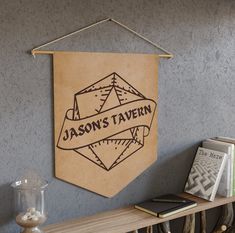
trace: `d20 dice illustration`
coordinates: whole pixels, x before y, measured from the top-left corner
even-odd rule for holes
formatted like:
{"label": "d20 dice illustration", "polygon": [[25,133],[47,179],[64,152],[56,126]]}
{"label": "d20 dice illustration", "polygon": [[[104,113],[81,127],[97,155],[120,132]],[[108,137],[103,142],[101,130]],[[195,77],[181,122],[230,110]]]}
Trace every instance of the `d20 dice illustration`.
{"label": "d20 dice illustration", "polygon": [[[91,170],[86,170],[86,172],[91,172],[95,170],[94,175],[102,174],[102,176],[107,178],[116,173],[120,169],[128,173],[128,166],[132,166],[135,155],[139,162],[139,156],[138,152],[145,146],[145,138],[150,134],[153,119],[157,105],[154,100],[147,98],[119,75],[114,72],[107,76],[78,92],[74,94],[74,100],[73,109],[69,109],[66,114],[57,143],[57,148],[61,150],[66,150],[73,151],[72,158],[78,157],[88,164]],[[104,192],[95,190],[102,195],[109,196]],[[74,182],[62,176],[58,177],[67,180],[72,183]],[[93,191],[89,185],[83,187]],[[148,161],[147,166],[152,162]],[[114,195],[117,191],[113,191]]]}
{"label": "d20 dice illustration", "polygon": [[[133,87],[125,81],[116,73],[113,73],[102,79],[88,87],[75,94],[75,102],[74,106],[75,106],[74,110],[76,114],[74,118],[81,118],[90,116],[95,114],[100,113],[113,108],[120,105],[133,101],[138,100],[146,98]],[[81,107],[82,103],[87,103],[87,99],[90,99],[89,105],[82,106]]]}

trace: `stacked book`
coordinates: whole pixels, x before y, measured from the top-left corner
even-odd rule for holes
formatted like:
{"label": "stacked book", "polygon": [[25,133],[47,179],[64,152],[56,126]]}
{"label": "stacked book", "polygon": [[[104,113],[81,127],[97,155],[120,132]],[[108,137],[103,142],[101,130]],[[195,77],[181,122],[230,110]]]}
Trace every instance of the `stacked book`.
{"label": "stacked book", "polygon": [[143,211],[158,217],[163,218],[168,217],[172,215],[189,209],[197,206],[197,203],[194,201],[175,194],[165,194],[144,202],[135,205],[135,208]]}
{"label": "stacked book", "polygon": [[199,147],[198,149],[193,163],[185,186],[185,192],[189,193],[207,200],[213,201],[216,195],[217,194],[224,197],[230,197],[235,195],[235,170],[234,172],[235,164],[235,155],[235,151],[234,147],[235,143],[235,138],[221,137],[215,137],[217,138],[208,139],[202,142],[202,147]]}

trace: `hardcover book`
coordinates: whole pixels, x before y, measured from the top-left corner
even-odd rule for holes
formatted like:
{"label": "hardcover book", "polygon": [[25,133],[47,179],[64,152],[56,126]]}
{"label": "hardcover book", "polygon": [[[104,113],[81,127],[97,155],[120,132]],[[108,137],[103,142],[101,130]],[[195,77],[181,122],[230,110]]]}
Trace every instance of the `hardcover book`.
{"label": "hardcover book", "polygon": [[[217,138],[212,138],[219,141],[227,142],[225,143],[231,143],[231,144],[235,145],[235,138],[225,137],[215,137]],[[232,179],[233,183],[233,196],[235,196],[235,173],[233,168],[233,173]],[[234,145],[234,150],[233,157],[234,161],[233,163],[233,167],[234,169],[235,167],[235,147]]]}
{"label": "hardcover book", "polygon": [[169,216],[197,206],[197,202],[172,194],[166,194],[168,195],[163,195],[158,197],[151,200],[146,201],[136,205],[134,207],[138,209],[148,213],[161,218],[164,218]]}
{"label": "hardcover book", "polygon": [[227,155],[226,153],[220,152],[214,150],[210,150],[205,148],[199,147],[198,149],[192,166],[185,187],[185,192],[186,192],[210,201],[213,201],[215,197],[224,168],[226,163]]}
{"label": "hardcover book", "polygon": [[225,165],[225,166],[221,179],[218,189],[217,194],[218,194],[225,197],[231,197],[233,193],[233,178],[232,180],[233,174],[234,152],[234,145],[232,144],[214,140],[208,139],[202,142],[204,143],[202,144],[204,148],[210,149],[226,153],[228,155],[227,158],[227,162]]}

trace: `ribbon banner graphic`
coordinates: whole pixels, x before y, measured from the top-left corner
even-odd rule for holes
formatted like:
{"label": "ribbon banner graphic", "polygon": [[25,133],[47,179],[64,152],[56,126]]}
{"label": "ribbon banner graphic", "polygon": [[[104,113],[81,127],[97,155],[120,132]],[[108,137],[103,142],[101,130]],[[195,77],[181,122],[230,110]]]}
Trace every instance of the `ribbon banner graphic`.
{"label": "ribbon banner graphic", "polygon": [[54,54],[54,80],[55,136],[56,176],[59,178],[105,196],[112,196],[118,192],[156,160],[157,128],[156,122],[157,110],[157,67],[158,57],[154,55],[93,53],[69,53],[59,52]]}

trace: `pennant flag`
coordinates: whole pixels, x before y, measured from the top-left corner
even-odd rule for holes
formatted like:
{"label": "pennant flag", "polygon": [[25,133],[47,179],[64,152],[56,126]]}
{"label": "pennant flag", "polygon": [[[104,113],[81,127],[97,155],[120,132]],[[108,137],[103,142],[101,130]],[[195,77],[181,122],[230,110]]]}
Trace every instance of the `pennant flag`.
{"label": "pennant flag", "polygon": [[54,100],[55,142],[55,157],[56,177],[91,191],[107,197],[114,196],[146,169],[157,159],[157,105],[158,87],[157,83],[158,73],[158,63],[159,59],[157,55],[133,54],[99,53],[71,52],[55,52],[53,56],[54,66]]}

